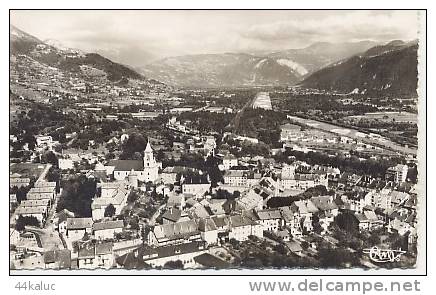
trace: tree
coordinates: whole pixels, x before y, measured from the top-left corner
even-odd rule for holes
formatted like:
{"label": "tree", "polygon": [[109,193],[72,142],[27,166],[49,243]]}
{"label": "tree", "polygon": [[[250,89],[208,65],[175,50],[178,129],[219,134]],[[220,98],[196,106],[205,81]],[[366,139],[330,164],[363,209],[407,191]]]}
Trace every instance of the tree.
{"label": "tree", "polygon": [[104,216],[107,217],[111,217],[115,215],[116,211],[116,209],[113,204],[109,204],[105,209]]}
{"label": "tree", "polygon": [[64,209],[66,209],[74,213],[79,217],[91,217],[92,213],[91,206],[92,200],[96,194],[96,181],[91,179],[87,179],[83,174],[78,177],[74,177],[69,179],[63,186],[63,190],[58,202],[56,210],[58,212]]}
{"label": "tree", "polygon": [[24,216],[20,215],[17,220],[16,223],[15,227],[17,231],[23,231],[25,227],[25,226],[29,225],[30,226],[40,227],[40,223],[38,219],[36,217],[32,216]]}
{"label": "tree", "polygon": [[16,221],[15,225],[15,229],[20,232],[24,231],[25,230],[25,226],[24,221],[22,216],[20,215],[18,219]]}
{"label": "tree", "polygon": [[139,198],[140,197],[137,192],[132,191],[132,193],[131,191],[127,199],[128,204],[129,203],[133,203],[136,202]]}
{"label": "tree", "polygon": [[339,214],[339,215],[335,217],[335,223],[339,228],[348,232],[348,233],[357,234],[359,231],[359,223],[356,217],[350,212],[344,212]]}

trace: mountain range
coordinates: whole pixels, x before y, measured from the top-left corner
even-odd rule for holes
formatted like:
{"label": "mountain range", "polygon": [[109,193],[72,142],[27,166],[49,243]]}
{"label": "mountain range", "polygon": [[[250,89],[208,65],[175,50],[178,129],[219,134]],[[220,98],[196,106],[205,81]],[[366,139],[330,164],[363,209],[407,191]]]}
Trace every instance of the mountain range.
{"label": "mountain range", "polygon": [[[124,80],[134,79],[139,80],[145,80],[144,76],[132,69],[124,65],[112,61],[96,53],[85,53],[79,50],[66,48],[62,46],[54,40],[48,40],[44,42],[37,38],[11,25],[10,28],[10,55],[25,55],[30,58],[48,66],[57,68],[63,71],[78,73],[92,69],[99,72],[103,72],[107,79],[112,82],[118,82]],[[85,77],[87,73],[83,73]]]}
{"label": "mountain range", "polygon": [[164,58],[139,69],[117,63],[97,53],[86,53],[79,50],[67,48],[55,40],[41,40],[10,25],[10,55],[24,55],[42,64],[68,72],[81,73],[86,77],[90,73],[103,73],[108,81],[116,83],[121,81],[142,80],[155,84],[170,85],[180,87],[207,87],[286,86],[298,85],[302,87],[349,93],[364,93],[372,95],[395,95],[416,96],[417,80],[417,53],[418,41],[406,42],[395,40],[383,45],[370,41],[339,43],[320,42],[301,49],[292,49],[280,51],[239,53],[205,54],[188,55]]}
{"label": "mountain range", "polygon": [[331,63],[364,51],[376,45],[376,42],[368,41],[335,44],[324,42],[316,43],[306,48],[269,52],[234,53],[189,55],[165,58],[144,66],[140,71],[145,75],[175,86],[188,87],[229,87],[271,85],[283,86],[296,84],[308,75]]}
{"label": "mountain range", "polygon": [[417,55],[418,45],[417,41],[405,42],[400,40],[396,40],[386,44],[373,47],[361,54],[340,61],[332,64],[314,73],[303,80],[299,85],[308,88],[339,91],[344,93],[348,92],[375,95],[393,95],[416,96],[418,73],[417,69],[418,61]]}

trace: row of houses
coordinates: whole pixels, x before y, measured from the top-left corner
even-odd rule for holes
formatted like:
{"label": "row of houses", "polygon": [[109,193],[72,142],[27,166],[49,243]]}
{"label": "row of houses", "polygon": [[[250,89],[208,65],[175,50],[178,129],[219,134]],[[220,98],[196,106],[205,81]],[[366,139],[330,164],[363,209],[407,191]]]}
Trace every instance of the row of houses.
{"label": "row of houses", "polygon": [[56,193],[56,182],[36,181],[33,186],[29,191],[26,196],[26,200],[23,200],[16,209],[14,213],[17,220],[20,216],[27,217],[35,217],[39,221],[41,225],[46,221],[50,209],[53,204]]}
{"label": "row of houses", "polygon": [[113,239],[116,234],[122,232],[124,228],[124,224],[122,220],[107,220],[98,222],[94,222],[92,218],[83,218],[67,217],[71,214],[58,214],[58,218],[56,222],[59,233],[63,235],[71,241],[81,240],[86,234],[93,237],[98,240],[102,240]]}

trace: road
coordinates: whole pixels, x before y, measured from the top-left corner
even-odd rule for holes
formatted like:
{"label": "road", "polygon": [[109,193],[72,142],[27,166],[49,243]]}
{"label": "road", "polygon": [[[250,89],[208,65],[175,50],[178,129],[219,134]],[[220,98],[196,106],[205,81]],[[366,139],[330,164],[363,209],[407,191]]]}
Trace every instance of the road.
{"label": "road", "polygon": [[50,164],[46,164],[46,165],[43,171],[40,175],[37,181],[38,182],[44,181],[47,173],[48,173],[49,169],[53,166]]}
{"label": "road", "polygon": [[49,227],[41,229],[41,228],[30,226],[26,226],[26,230],[32,232],[39,237],[41,246],[40,244],[39,246],[47,250],[54,249],[64,249],[63,243],[62,242],[57,232],[57,231],[54,230],[54,226],[53,225]]}

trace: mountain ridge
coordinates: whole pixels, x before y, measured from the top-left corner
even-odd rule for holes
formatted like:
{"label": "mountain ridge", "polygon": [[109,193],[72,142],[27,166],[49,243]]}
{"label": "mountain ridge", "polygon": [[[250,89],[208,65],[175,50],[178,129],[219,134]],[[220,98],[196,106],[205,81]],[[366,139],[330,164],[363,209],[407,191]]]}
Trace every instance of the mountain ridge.
{"label": "mountain ridge", "polygon": [[395,40],[386,44],[373,47],[362,54],[354,56],[339,62],[330,65],[306,77],[299,85],[304,87],[332,91],[373,94],[392,95],[417,96],[417,55],[418,45],[415,41],[407,42]]}
{"label": "mountain ridge", "polygon": [[[238,52],[191,54],[164,58],[141,67],[140,73],[172,85],[184,87],[215,87],[262,86],[284,86],[293,85],[299,82],[307,75],[332,62],[365,50],[377,43],[372,41],[362,41],[360,42],[345,42],[338,45],[333,43],[323,42],[315,43],[305,48],[276,51],[267,51],[254,53]],[[329,50],[324,50],[327,46]],[[323,50],[328,52],[323,54]]]}

